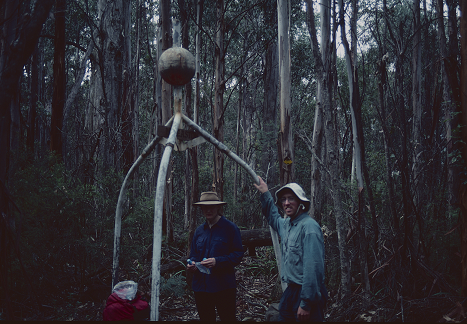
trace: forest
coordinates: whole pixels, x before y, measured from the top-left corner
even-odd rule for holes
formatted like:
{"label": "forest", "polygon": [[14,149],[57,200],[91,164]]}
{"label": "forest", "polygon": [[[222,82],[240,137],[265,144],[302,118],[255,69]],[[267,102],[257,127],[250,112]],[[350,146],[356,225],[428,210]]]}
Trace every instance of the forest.
{"label": "forest", "polygon": [[[424,321],[457,322],[466,321],[467,289],[467,1],[449,0],[176,0],[2,0],[0,10],[0,320],[102,320],[102,310],[115,282],[128,279],[138,282],[140,291],[149,295],[154,284],[151,269],[156,252],[160,252],[160,295],[158,321],[194,320],[198,319],[185,264],[194,230],[205,221],[201,212],[193,205],[204,191],[215,191],[226,204],[222,214],[240,227],[246,254],[237,269],[237,320],[268,321],[267,310],[280,299],[281,287],[276,258],[251,171],[265,180],[272,193],[288,182],[299,182],[311,201],[310,214],[322,228],[325,246],[326,284],[329,294],[325,321]],[[194,55],[194,76],[185,84],[174,86],[161,78],[159,57],[171,47],[182,47]],[[191,139],[200,135],[183,121],[163,179],[158,179],[170,126],[178,103],[183,114],[226,148]],[[160,180],[165,191],[160,203],[155,194]],[[155,232],[157,218],[161,214],[161,232]],[[229,157],[233,154],[244,164]]]}

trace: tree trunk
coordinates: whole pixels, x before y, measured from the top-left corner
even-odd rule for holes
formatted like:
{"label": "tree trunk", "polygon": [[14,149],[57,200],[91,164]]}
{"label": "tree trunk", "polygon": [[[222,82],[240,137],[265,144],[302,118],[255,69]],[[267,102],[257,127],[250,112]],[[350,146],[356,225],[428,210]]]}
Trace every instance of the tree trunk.
{"label": "tree trunk", "polygon": [[397,102],[397,108],[400,113],[400,121],[402,134],[401,143],[401,157],[399,161],[399,167],[401,171],[402,200],[404,220],[403,218],[404,231],[403,253],[406,253],[409,248],[409,241],[412,241],[412,205],[410,191],[410,172],[409,159],[407,150],[408,134],[406,123],[406,116],[403,95],[403,75],[402,64],[403,54],[400,54],[396,60],[395,69],[396,89],[398,89]]}
{"label": "tree trunk", "polygon": [[[7,224],[6,220],[12,219],[9,207],[8,177],[8,173],[10,166],[11,113],[10,106],[13,99],[13,93],[10,91],[18,92],[18,82],[20,78],[18,71],[10,71],[11,76],[8,81],[5,74],[12,53],[8,51],[13,44],[15,33],[19,20],[16,1],[6,1],[0,8],[4,14],[1,18],[5,22],[1,27],[2,34],[0,38],[0,84],[4,85],[6,80],[6,85],[10,87],[9,91],[4,91],[3,86],[0,90],[0,131],[0,215],[5,215],[0,221],[0,257],[2,261],[0,264],[0,299],[5,301],[5,311],[6,319],[10,320],[14,319],[10,290],[9,277],[11,261],[9,247],[10,244],[8,236]],[[26,58],[23,63],[26,63]]]}
{"label": "tree trunk", "polygon": [[[461,71],[460,75],[461,85],[461,94],[462,128],[462,138],[463,144],[462,154],[464,161],[467,161],[467,150],[465,144],[467,140],[467,70],[467,21],[466,17],[467,13],[467,4],[464,0],[460,2],[461,14],[460,26],[461,44]],[[461,247],[461,276],[462,280],[461,295],[465,297],[467,296],[467,188],[465,175],[461,185],[461,211],[459,216]],[[464,171],[466,167],[464,163]]]}
{"label": "tree trunk", "polygon": [[278,42],[279,64],[280,92],[280,123],[279,144],[280,150],[279,154],[280,180],[280,184],[283,185],[294,181],[293,163],[294,157],[291,117],[291,100],[290,96],[291,78],[290,45],[290,2],[287,0],[278,0]]}
{"label": "tree trunk", "polygon": [[[248,79],[244,78],[242,86],[242,100],[243,104],[242,105],[244,109],[240,112],[240,118],[241,128],[243,131],[242,138],[241,151],[240,158],[245,162],[247,158],[247,150],[245,149],[247,146],[247,120],[246,103],[245,105],[247,94],[246,90],[248,87]],[[246,176],[243,176],[242,172],[239,172],[240,180],[240,192],[241,192],[239,201],[240,205],[240,217],[239,221],[243,222],[247,218],[247,214],[245,206],[245,200],[246,198],[244,194],[243,190],[246,186],[247,181]]]}
{"label": "tree trunk", "polygon": [[379,88],[379,103],[380,111],[379,111],[381,123],[383,131],[384,148],[386,171],[385,176],[388,189],[390,214],[392,215],[393,222],[393,226],[396,233],[399,233],[399,218],[397,214],[394,201],[396,201],[394,190],[394,183],[392,175],[392,164],[390,160],[391,152],[391,137],[386,125],[387,125],[386,102],[385,98],[387,90],[386,62],[386,58],[384,55],[379,64],[379,73],[380,77]]}
{"label": "tree trunk", "polygon": [[[242,79],[240,79],[238,100],[237,109],[236,133],[236,138],[235,151],[237,155],[239,155],[240,145],[241,118],[243,110],[244,100],[244,85],[245,81]],[[234,203],[238,201],[237,195],[238,187],[237,185],[239,181],[238,176],[238,165],[239,164],[235,163],[234,168],[234,182],[233,199]],[[237,208],[234,215],[232,215],[232,221],[236,221],[239,215],[241,218],[241,213],[237,214]],[[240,198],[242,201],[243,197],[242,186],[240,185]],[[241,74],[242,76],[244,72],[243,65],[242,63]]]}
{"label": "tree trunk", "polygon": [[[171,11],[170,6],[171,0],[160,0],[161,26],[162,52],[173,46],[172,30]],[[167,236],[167,241],[172,243],[173,239],[172,212],[171,200],[173,188],[173,181],[167,181],[164,198],[163,227]],[[161,108],[162,116],[162,124],[165,125],[173,114],[171,105],[172,95],[172,86],[163,80],[162,81],[162,104]],[[170,178],[172,174],[172,163],[173,159],[171,156],[171,162],[168,167],[167,174]]]}
{"label": "tree trunk", "polygon": [[[192,212],[192,206],[190,203],[191,193],[191,161],[190,154],[189,150],[185,150],[185,160],[184,203],[184,228],[188,230],[189,224],[189,216]],[[181,47],[188,49],[188,27],[188,17],[185,5],[185,0],[178,0],[178,4],[180,11],[181,37]],[[185,91],[184,110],[185,114],[191,118],[191,82],[184,86]],[[188,103],[187,101],[188,97],[190,99]]]}
{"label": "tree trunk", "polygon": [[[5,316],[6,320],[12,320],[14,316],[11,309],[10,286],[8,275],[10,270],[7,232],[4,220],[10,221],[8,185],[7,181],[10,155],[10,131],[11,119],[10,104],[15,94],[19,92],[18,84],[23,71],[23,67],[34,51],[44,23],[54,3],[54,0],[37,0],[28,15],[23,15],[17,23],[17,17],[13,14],[18,7],[17,1],[5,1],[0,4],[0,12],[4,13],[2,19],[6,22],[1,26],[3,35],[0,39],[0,158],[0,213],[3,217],[0,223],[0,257],[2,261],[0,265],[0,298],[6,301]],[[15,34],[15,27],[20,27]],[[5,36],[13,34],[13,38]]]}
{"label": "tree trunk", "polygon": [[[162,84],[163,80],[158,70],[158,59],[162,53],[162,28],[158,27],[156,30],[156,37],[158,41],[156,44],[156,57],[154,71],[154,105],[153,109],[151,130],[150,135],[151,135],[148,139],[148,143],[155,137],[158,132],[158,125],[162,125]],[[150,187],[151,192],[156,187],[157,177],[159,166],[160,160],[156,159],[160,156],[161,145],[157,145],[154,152],[153,167],[153,172],[151,176]]]}
{"label": "tree trunk", "polygon": [[386,53],[387,19],[386,21],[387,13],[386,0],[383,0],[383,19],[382,26],[383,32],[382,51],[382,57],[379,63],[379,74],[380,80],[378,85],[379,97],[379,107],[380,109],[379,114],[383,131],[384,148],[386,171],[385,176],[388,189],[389,201],[389,208],[393,221],[393,225],[396,233],[399,233],[399,219],[395,207],[394,183],[392,175],[392,164],[390,160],[390,151],[392,143],[390,134],[387,127],[388,121],[386,111],[387,81],[387,64],[388,56]]}
{"label": "tree trunk", "polygon": [[[189,229],[189,219],[193,213],[193,203],[191,200],[191,195],[192,187],[191,189],[192,180],[191,182],[192,168],[192,160],[190,150],[185,151],[185,166],[186,164],[185,173],[185,208],[184,221],[185,229]],[[181,23],[181,46],[186,49],[190,48],[189,47],[189,23],[188,14],[186,6],[185,0],[179,0],[178,3],[179,3]],[[191,108],[192,102],[192,88],[191,81],[184,86],[185,91],[184,93],[185,97],[184,102],[185,111],[186,115],[192,118]]]}
{"label": "tree trunk", "polygon": [[[72,109],[72,106],[79,91],[88,66],[87,62],[89,61],[90,56],[94,49],[94,42],[92,38],[87,47],[86,52],[80,64],[78,73],[76,74],[75,81],[70,91],[67,96],[64,108],[63,117],[63,127],[64,131],[62,135],[63,147],[66,148],[68,143],[69,123],[70,110]],[[76,153],[76,159],[82,159],[83,153]],[[65,153],[63,157],[65,164],[68,159]],[[75,110],[71,115],[76,118],[77,113]],[[81,140],[80,138],[76,138],[77,142]],[[80,132],[83,130],[81,128]]]}
{"label": "tree trunk", "polygon": [[39,97],[39,60],[39,43],[36,48],[32,57],[31,64],[31,71],[30,76],[31,80],[30,87],[30,104],[29,108],[28,121],[27,141],[27,146],[29,151],[31,155],[31,160],[35,159],[34,158],[34,149],[36,125],[37,109],[37,104]]}
{"label": "tree trunk", "polygon": [[122,0],[123,2],[122,8],[123,8],[122,18],[123,32],[123,50],[122,54],[123,58],[122,62],[123,68],[121,80],[122,80],[122,113],[121,118],[122,148],[122,169],[124,173],[128,172],[135,159],[133,138],[134,138],[133,130],[135,104],[134,100],[135,96],[134,86],[136,84],[134,77],[137,70],[136,64],[134,68],[130,65],[132,61],[131,52],[131,4],[129,0]]}
{"label": "tree trunk", "polygon": [[[261,170],[265,175],[264,180],[270,189],[278,183],[277,178],[276,162],[278,157],[275,147],[275,140],[277,132],[277,106],[278,84],[279,75],[278,66],[278,53],[277,42],[272,39],[266,45],[265,63],[263,71],[264,93],[263,116],[263,132],[264,136],[263,147],[263,153],[261,159]],[[270,1],[265,4],[265,24],[273,31],[277,13],[277,9],[274,5],[274,2]]]}
{"label": "tree trunk", "polygon": [[[458,176],[461,170],[458,165],[454,161],[455,152],[460,150],[459,144],[453,135],[453,131],[459,124],[459,115],[455,113],[457,110],[453,94],[453,90],[449,81],[449,62],[454,53],[454,57],[458,55],[457,45],[454,49],[447,45],[447,40],[445,32],[444,19],[444,0],[437,0],[438,36],[442,68],[443,98],[445,119],[447,147],[446,156],[448,167],[448,187],[449,201],[451,210],[459,207],[459,192],[460,180]],[[454,22],[451,22],[452,14],[448,14],[448,28],[449,32],[455,32],[457,38],[456,17],[454,14]],[[448,11],[452,6],[452,1],[447,1]]]}
{"label": "tree trunk", "polygon": [[65,64],[65,24],[66,0],[56,0],[55,17],[54,59],[54,86],[52,102],[51,130],[50,141],[50,147],[51,151],[55,151],[58,155],[62,156],[62,138],[63,118],[63,114],[65,102],[66,83]]}
{"label": "tree trunk", "polygon": [[[139,90],[140,74],[140,44],[141,40],[142,20],[142,14],[143,10],[141,0],[137,1],[136,17],[136,29],[137,33],[136,38],[136,45],[135,64],[132,68],[132,72],[134,77],[133,92],[133,104],[132,129],[133,139],[132,137],[133,145],[133,157],[135,158],[139,156],[139,141],[140,143],[139,134],[139,114],[140,94]],[[134,187],[133,194],[134,199],[140,196],[139,175],[139,169],[135,170],[133,186]],[[131,9],[131,6],[128,7]],[[131,60],[130,65],[131,67]]]}
{"label": "tree trunk", "polygon": [[350,47],[347,40],[345,32],[345,23],[343,1],[339,0],[340,11],[341,29],[342,41],[344,45],[349,87],[350,100],[352,124],[353,142],[356,177],[357,181],[358,213],[357,230],[359,239],[359,253],[361,278],[363,285],[363,290],[367,299],[369,298],[370,284],[368,275],[367,252],[367,242],[365,230],[366,227],[364,214],[364,186],[363,173],[365,166],[365,159],[361,103],[358,84],[358,75],[356,66],[357,56],[356,50],[357,16],[357,2],[354,0],[352,2],[352,16],[350,29],[352,42],[352,50]]}
{"label": "tree trunk", "polygon": [[307,23],[312,44],[312,50],[315,61],[316,75],[321,85],[320,90],[323,93],[322,102],[316,103],[322,107],[324,126],[324,131],[328,164],[326,169],[329,171],[330,185],[330,190],[333,201],[338,239],[338,244],[340,256],[341,282],[341,297],[344,298],[350,295],[351,282],[349,254],[346,242],[346,224],[347,222],[342,205],[341,194],[341,185],[339,165],[339,153],[337,142],[335,119],[332,114],[333,110],[332,99],[331,93],[333,84],[331,71],[332,55],[328,55],[324,61],[321,56],[314,21],[313,0],[307,0]]}
{"label": "tree trunk", "polygon": [[[322,110],[323,108],[321,104],[317,104],[315,110],[313,133],[311,148],[312,149],[311,164],[311,207],[309,213],[319,224],[321,222],[324,202],[324,191],[322,185],[324,177],[320,171],[321,166],[319,164],[318,160],[322,160],[324,156],[323,152],[324,134],[322,114],[323,114]],[[330,19],[331,5],[330,1],[326,1],[320,3],[320,16],[321,42],[320,55],[323,62],[327,59],[330,54],[331,49],[330,34]],[[323,80],[318,77],[317,84],[317,93],[318,103],[322,103],[325,99],[327,94],[323,93]],[[325,74],[330,73],[330,72],[325,72]],[[325,82],[332,82],[329,80]]]}
{"label": "tree trunk", "polygon": [[122,20],[123,22],[123,5],[122,0],[118,1],[108,0],[99,0],[98,7],[100,27],[105,33],[101,33],[99,58],[101,82],[102,82],[101,92],[97,94],[97,105],[104,113],[103,136],[101,142],[101,148],[99,153],[103,162],[99,173],[103,175],[108,168],[119,168],[119,162],[117,158],[121,153],[121,132],[119,128],[120,115],[122,111],[122,81],[123,53],[124,47],[122,35],[123,31]]}
{"label": "tree trunk", "polygon": [[[413,126],[412,130],[413,134],[413,156],[412,158],[413,164],[412,168],[413,172],[412,178],[414,190],[414,203],[416,214],[421,212],[420,208],[422,199],[422,193],[423,173],[421,172],[422,164],[423,141],[422,130],[422,114],[421,91],[421,39],[420,6],[420,0],[413,0],[413,13],[414,17],[413,26],[413,30],[414,36],[413,41],[412,64],[412,100]],[[423,227],[418,230],[423,233]]]}
{"label": "tree trunk", "polygon": [[[213,135],[218,141],[223,142],[224,140],[224,116],[223,97],[225,89],[224,78],[225,68],[224,45],[224,0],[219,0],[217,3],[217,29],[215,45],[215,97],[213,119]],[[223,187],[224,181],[223,177],[224,157],[223,153],[215,147],[214,152],[214,173],[213,184],[218,195],[221,200],[223,199]]]}
{"label": "tree trunk", "polygon": [[[204,0],[198,0],[196,7],[197,17],[196,15],[197,27],[195,57],[195,94],[193,114],[193,121],[198,124],[198,114],[200,103],[200,57],[202,16]],[[198,156],[198,147],[193,147],[195,148],[189,149],[191,158],[192,172],[192,177],[190,203],[192,204],[198,201],[199,197],[199,179]],[[193,208],[189,218],[188,253],[188,256],[190,252],[190,246],[196,227],[196,221],[197,209]]]}

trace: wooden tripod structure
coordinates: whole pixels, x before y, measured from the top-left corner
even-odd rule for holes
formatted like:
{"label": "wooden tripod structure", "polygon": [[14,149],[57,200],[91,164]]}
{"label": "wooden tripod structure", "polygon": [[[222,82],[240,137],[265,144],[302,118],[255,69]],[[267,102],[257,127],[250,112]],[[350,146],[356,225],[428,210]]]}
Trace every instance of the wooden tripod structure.
{"label": "wooden tripod structure", "polygon": [[[161,160],[157,179],[154,210],[154,225],[151,294],[151,304],[150,321],[157,321],[159,317],[160,275],[162,236],[163,199],[165,192],[165,186],[168,166],[172,151],[181,143],[177,143],[177,134],[183,122],[200,135],[204,139],[231,158],[248,172],[255,183],[259,184],[258,177],[248,164],[215,138],[182,113],[182,86],[191,80],[194,74],[194,60],[191,53],[180,47],[173,47],[163,52],[159,60],[159,70],[164,80],[174,86],[174,115],[166,125],[170,130],[168,138],[157,136],[148,144],[128,172],[124,180],[120,191],[116,210],[112,278],[112,287],[119,282],[118,274],[120,247],[122,208],[129,180],[134,172],[142,162],[152,151],[158,142],[165,141],[165,148]],[[270,227],[276,258],[280,273],[280,252],[278,234]],[[193,146],[199,143],[196,139],[191,142]]]}

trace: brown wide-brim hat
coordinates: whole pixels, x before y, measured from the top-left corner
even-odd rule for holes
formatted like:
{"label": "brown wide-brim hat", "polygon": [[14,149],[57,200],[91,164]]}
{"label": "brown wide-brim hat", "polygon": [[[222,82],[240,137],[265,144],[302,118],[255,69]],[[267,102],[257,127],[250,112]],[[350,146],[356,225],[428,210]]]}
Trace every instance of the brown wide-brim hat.
{"label": "brown wide-brim hat", "polygon": [[228,203],[219,200],[219,199],[216,192],[203,192],[202,194],[201,192],[200,200],[199,202],[192,204],[195,205],[225,205]]}

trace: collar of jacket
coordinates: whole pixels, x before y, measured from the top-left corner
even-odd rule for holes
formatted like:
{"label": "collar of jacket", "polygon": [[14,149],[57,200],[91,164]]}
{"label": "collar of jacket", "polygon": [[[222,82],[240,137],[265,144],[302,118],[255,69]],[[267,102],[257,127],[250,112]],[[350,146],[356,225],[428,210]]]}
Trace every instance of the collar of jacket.
{"label": "collar of jacket", "polygon": [[219,224],[220,224],[221,221],[223,221],[224,216],[221,215],[221,217],[214,225],[210,227],[207,221],[205,221],[204,226],[205,229],[210,228],[211,228],[211,229]]}
{"label": "collar of jacket", "polygon": [[292,218],[290,221],[291,225],[295,225],[303,219],[308,216],[309,217],[310,217],[307,212],[305,212],[301,214],[296,217],[292,220]]}

